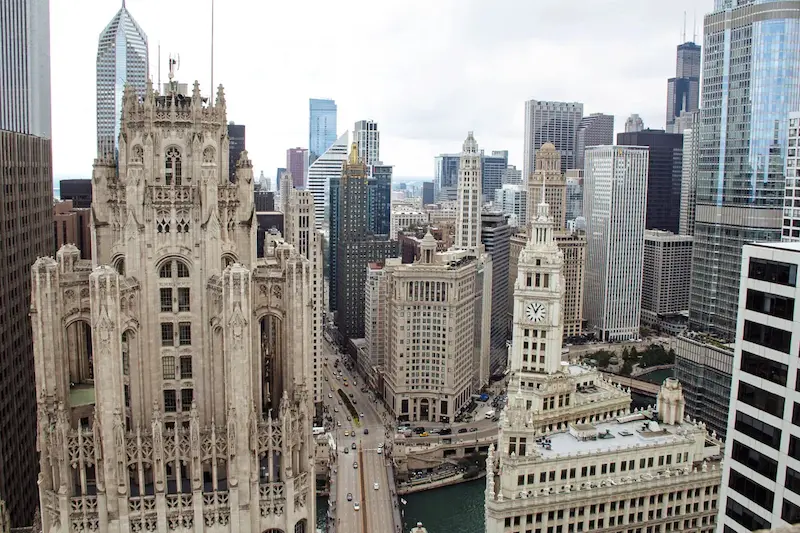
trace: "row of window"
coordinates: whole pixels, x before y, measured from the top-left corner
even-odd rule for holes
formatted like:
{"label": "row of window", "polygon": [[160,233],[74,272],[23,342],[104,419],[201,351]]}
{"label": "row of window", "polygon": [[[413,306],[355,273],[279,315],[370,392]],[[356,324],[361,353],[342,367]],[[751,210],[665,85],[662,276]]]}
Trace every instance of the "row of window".
{"label": "row of window", "polygon": [[[163,287],[159,289],[160,293],[160,308],[161,312],[190,312],[190,288],[186,287],[179,287],[175,289]],[[176,299],[173,294],[178,294]]]}
{"label": "row of window", "polygon": [[177,325],[177,339],[176,334],[175,322],[161,322],[161,346],[164,347],[175,346],[177,341],[177,346],[187,346],[191,345],[191,322],[179,322]]}
{"label": "row of window", "polygon": [[164,409],[166,413],[185,412],[190,410],[194,399],[193,388],[184,388],[179,391],[175,389],[166,389],[163,391],[164,401]]}

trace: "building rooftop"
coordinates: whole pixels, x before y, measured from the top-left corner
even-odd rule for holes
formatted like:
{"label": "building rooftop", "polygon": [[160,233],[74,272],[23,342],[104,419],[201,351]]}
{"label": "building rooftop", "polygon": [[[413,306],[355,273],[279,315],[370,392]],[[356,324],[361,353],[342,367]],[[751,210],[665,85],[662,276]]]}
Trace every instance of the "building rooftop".
{"label": "building rooftop", "polygon": [[800,252],[800,242],[756,242],[749,245],[760,247],[791,251],[796,252]]}

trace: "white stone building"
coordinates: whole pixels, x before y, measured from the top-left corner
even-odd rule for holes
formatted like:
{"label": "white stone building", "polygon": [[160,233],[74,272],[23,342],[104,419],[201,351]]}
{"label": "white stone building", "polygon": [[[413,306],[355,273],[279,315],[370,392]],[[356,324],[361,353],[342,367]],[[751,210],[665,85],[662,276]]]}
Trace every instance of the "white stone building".
{"label": "white stone building", "polygon": [[527,221],[527,189],[524,185],[504,184],[500,189],[495,190],[495,195],[494,204],[495,208],[506,214],[511,215],[509,219],[509,225],[522,228],[526,227]]}
{"label": "white stone building", "polygon": [[735,348],[733,360],[724,472],[720,519],[725,531],[739,533],[800,523],[800,390],[800,363],[797,356],[800,337],[800,323],[796,304],[800,295],[797,282],[797,273],[800,266],[800,243],[794,242],[749,243],[743,247]]}
{"label": "white stone building", "polygon": [[546,204],[540,203],[536,219],[531,223],[531,236],[520,254],[516,279],[508,404],[501,413],[497,450],[492,445],[487,462],[485,512],[487,533],[630,531],[661,533],[669,531],[690,531],[706,533],[714,532],[721,472],[720,465],[721,442],[708,434],[702,425],[684,421],[684,402],[680,384],[670,377],[660,390],[657,410],[630,411],[631,394],[605,379],[596,369],[561,362],[561,342],[562,254],[553,238],[553,222]]}
{"label": "white stone building", "polygon": [[[467,402],[476,390],[474,377],[486,360],[488,367],[491,280],[480,274],[480,259],[465,250],[436,251],[437,243],[429,231],[420,245],[420,259],[412,264],[401,264],[399,259],[387,259],[383,281],[387,285],[388,311],[386,362],[384,369],[384,397],[399,421],[452,421],[459,408]],[[472,355],[477,349],[481,354],[477,361]],[[481,305],[479,315],[474,312],[477,303]]]}
{"label": "white stone building", "polygon": [[76,247],[65,244],[55,258],[41,258],[32,266],[32,322],[38,401],[40,472],[39,477],[42,529],[50,533],[73,531],[165,531],[248,532],[276,530],[299,533],[312,532],[315,523],[314,444],[312,437],[314,264],[291,243],[268,233],[264,259],[257,259],[252,166],[245,151],[237,163],[234,182],[229,181],[226,103],[221,86],[213,103],[205,103],[196,82],[191,95],[156,94],[150,82],[142,101],[131,87],[124,92],[118,160],[101,156],[93,166],[92,261],[81,261]]}
{"label": "white stone building", "polygon": [[481,170],[481,156],[478,145],[473,136],[473,132],[469,132],[467,138],[464,142],[459,165],[459,178],[457,196],[457,218],[455,246],[460,249],[473,250],[479,250],[481,239],[481,223],[480,216],[482,209]]}
{"label": "white stone building", "polygon": [[542,200],[542,193],[545,197],[545,201],[549,204],[551,216],[554,220],[554,229],[560,231],[566,228],[566,206],[567,202],[565,177],[561,170],[562,155],[552,143],[547,142],[536,152],[535,169],[527,179],[527,212],[532,220],[537,210],[537,206]]}
{"label": "white stone building", "polygon": [[373,388],[378,388],[377,377],[385,368],[388,317],[387,316],[389,306],[388,297],[388,283],[386,279],[387,271],[381,264],[371,263],[367,267],[367,274],[365,286],[365,333],[366,355],[368,362],[365,366]]}
{"label": "white stone building", "polygon": [[599,146],[586,149],[584,184],[584,214],[586,221],[587,248],[586,281],[584,296],[584,313],[590,329],[594,329],[603,341],[627,340],[639,337],[644,238],[647,190],[649,149],[645,147],[625,146]]}
{"label": "white stone building", "polygon": [[401,203],[396,205],[392,204],[390,222],[390,239],[395,240],[398,238],[398,233],[413,226],[423,226],[429,222],[428,213],[422,209],[413,208],[406,203]]}

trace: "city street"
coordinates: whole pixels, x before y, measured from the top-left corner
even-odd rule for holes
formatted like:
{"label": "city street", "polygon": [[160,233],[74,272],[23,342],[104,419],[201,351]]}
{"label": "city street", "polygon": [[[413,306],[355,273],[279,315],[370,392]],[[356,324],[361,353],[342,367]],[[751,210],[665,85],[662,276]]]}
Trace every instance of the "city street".
{"label": "city street", "polygon": [[[337,371],[341,370],[349,385],[345,388],[343,379],[339,379],[334,373],[334,361],[341,356],[326,341],[324,353],[327,358],[323,374],[327,379],[323,386],[324,402],[337,427],[332,431],[336,442],[336,463],[331,466],[336,469],[336,532],[395,532],[397,526],[393,526],[393,507],[397,505],[397,498],[388,478],[386,451],[390,451],[391,445],[384,419],[385,411],[370,398],[368,393],[361,392],[362,383],[360,377],[348,371],[341,362]],[[362,416],[358,426],[352,421],[346,420],[349,414],[345,406],[339,404],[341,399],[337,392],[340,388],[355,401],[354,406]],[[386,443],[388,450],[378,453],[380,443]],[[359,502],[360,510],[354,510],[354,502]],[[352,493],[352,501],[347,500],[347,493]],[[358,468],[354,468],[353,462],[358,462]],[[359,386],[353,386],[353,378]],[[354,442],[357,450],[351,449]],[[350,436],[343,436],[346,430]],[[369,434],[364,434],[366,428]]]}

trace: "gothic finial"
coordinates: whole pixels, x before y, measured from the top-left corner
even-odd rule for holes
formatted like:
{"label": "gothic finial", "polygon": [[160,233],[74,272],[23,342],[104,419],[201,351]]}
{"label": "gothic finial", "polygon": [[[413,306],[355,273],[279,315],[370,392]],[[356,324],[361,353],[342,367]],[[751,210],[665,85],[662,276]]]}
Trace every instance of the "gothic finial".
{"label": "gothic finial", "polygon": [[351,150],[349,156],[349,164],[351,165],[355,165],[359,163],[358,151],[358,147],[357,143],[353,142],[351,145]]}

